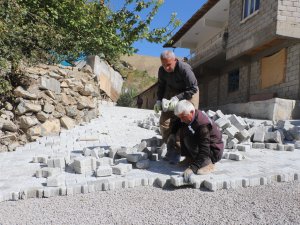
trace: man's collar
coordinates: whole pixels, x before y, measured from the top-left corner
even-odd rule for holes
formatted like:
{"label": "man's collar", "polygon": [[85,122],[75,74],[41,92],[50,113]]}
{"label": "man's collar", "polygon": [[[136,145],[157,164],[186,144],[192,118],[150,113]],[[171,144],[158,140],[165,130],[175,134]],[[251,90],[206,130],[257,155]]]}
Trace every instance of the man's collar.
{"label": "man's collar", "polygon": [[192,121],[188,124],[188,128],[192,133],[193,135],[195,132],[195,131],[192,126],[194,121],[195,121],[196,117],[196,111],[195,109]]}

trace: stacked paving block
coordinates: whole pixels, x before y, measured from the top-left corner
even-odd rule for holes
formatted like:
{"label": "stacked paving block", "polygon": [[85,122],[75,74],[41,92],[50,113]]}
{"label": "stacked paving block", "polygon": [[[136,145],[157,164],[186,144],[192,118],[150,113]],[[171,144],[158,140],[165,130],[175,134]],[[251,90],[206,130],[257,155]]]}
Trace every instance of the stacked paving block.
{"label": "stacked paving block", "polygon": [[90,173],[96,170],[96,159],[94,157],[90,157],[90,156],[88,157],[81,157],[75,158],[72,164],[73,164],[72,166],[75,172],[81,174]]}
{"label": "stacked paving block", "polygon": [[146,129],[153,130],[157,131],[157,132],[161,131],[159,129],[159,122],[160,114],[149,114],[151,115],[147,118],[146,119],[137,121],[138,126]]}

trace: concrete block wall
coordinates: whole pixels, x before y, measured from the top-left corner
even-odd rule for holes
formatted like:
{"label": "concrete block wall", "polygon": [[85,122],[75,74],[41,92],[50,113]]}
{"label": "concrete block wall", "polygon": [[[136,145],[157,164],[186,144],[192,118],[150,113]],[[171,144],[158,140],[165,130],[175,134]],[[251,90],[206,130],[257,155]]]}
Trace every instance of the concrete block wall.
{"label": "concrete block wall", "polygon": [[207,92],[208,90],[207,96],[209,100],[209,105],[212,106],[217,106],[218,104],[218,87],[219,79],[216,77],[213,78],[213,79],[209,81],[208,86]]}
{"label": "concrete block wall", "polygon": [[300,1],[298,0],[281,0],[279,1],[278,2],[277,23],[277,29],[276,33],[279,35],[287,36],[289,37],[300,38]]}
{"label": "concrete block wall", "polygon": [[248,98],[247,96],[248,84],[248,68],[247,66],[243,66],[239,68],[240,77],[239,78],[239,90],[231,93],[228,93],[228,71],[223,71],[220,78],[220,86],[219,101],[219,105],[222,105],[230,103],[246,102]]}
{"label": "concrete block wall", "polygon": [[260,1],[260,9],[255,13],[247,18],[243,20],[241,16],[243,9],[243,1],[239,0],[231,0],[230,3],[229,20],[228,25],[229,36],[228,40],[226,58],[231,59],[267,41],[272,39],[276,34],[277,16],[278,2],[281,1],[273,0],[268,0]]}
{"label": "concrete block wall", "polygon": [[299,99],[299,92],[300,60],[300,44],[296,44],[287,48],[287,62],[286,67],[285,82],[268,88],[261,89],[260,84],[261,80],[260,73],[260,69],[261,63],[260,65],[261,58],[251,63],[250,87],[250,95],[256,94],[271,93],[277,93],[279,98],[294,99]]}
{"label": "concrete block wall", "polygon": [[[204,107],[213,107],[223,105],[230,103],[239,103],[248,102],[251,95],[270,93],[277,93],[278,98],[293,99],[299,99],[300,95],[300,90],[299,86],[300,82],[300,44],[294,44],[294,45],[287,47],[287,60],[285,78],[285,82],[262,89],[261,86],[261,57],[257,58],[250,62],[245,64],[239,64],[234,62],[235,66],[234,68],[239,68],[240,75],[239,86],[239,90],[234,92],[228,93],[228,73],[233,67],[231,66],[221,69],[220,78],[216,77],[213,77],[203,85],[209,88],[205,89],[200,87],[200,93],[202,93],[203,97],[209,99]],[[250,82],[249,79],[249,71],[250,73]]]}

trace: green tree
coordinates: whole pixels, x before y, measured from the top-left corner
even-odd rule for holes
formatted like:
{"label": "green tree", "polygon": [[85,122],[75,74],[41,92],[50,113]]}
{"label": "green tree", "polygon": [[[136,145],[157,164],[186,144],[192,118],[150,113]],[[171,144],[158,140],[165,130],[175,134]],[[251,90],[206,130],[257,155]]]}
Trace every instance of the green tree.
{"label": "green tree", "polygon": [[[124,0],[124,5],[118,11],[114,11],[109,7],[110,0],[102,1],[88,0],[0,0],[0,66],[7,61],[11,64],[12,72],[17,71],[19,60],[24,60],[32,62],[55,62],[66,59],[70,61],[74,60],[81,54],[104,54],[107,61],[112,62],[121,55],[126,54],[131,54],[137,51],[132,46],[134,42],[140,39],[145,39],[151,42],[160,43],[166,41],[169,36],[179,23],[175,15],[172,15],[169,23],[160,28],[149,29],[151,22],[163,2],[162,0]],[[146,17],[140,18],[140,14],[146,14]]]}

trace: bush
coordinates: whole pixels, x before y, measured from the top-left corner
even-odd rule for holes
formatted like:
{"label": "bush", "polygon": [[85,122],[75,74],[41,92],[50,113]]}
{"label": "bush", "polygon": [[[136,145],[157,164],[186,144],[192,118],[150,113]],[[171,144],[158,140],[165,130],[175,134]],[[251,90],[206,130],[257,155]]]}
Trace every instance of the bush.
{"label": "bush", "polygon": [[136,104],[135,103],[134,97],[138,94],[137,93],[134,89],[131,89],[123,91],[118,100],[117,101],[117,106],[130,107],[135,107]]}
{"label": "bush", "polygon": [[4,107],[4,103],[10,99],[11,99],[12,95],[11,92],[13,88],[11,84],[8,80],[3,77],[0,76],[0,109]]}

